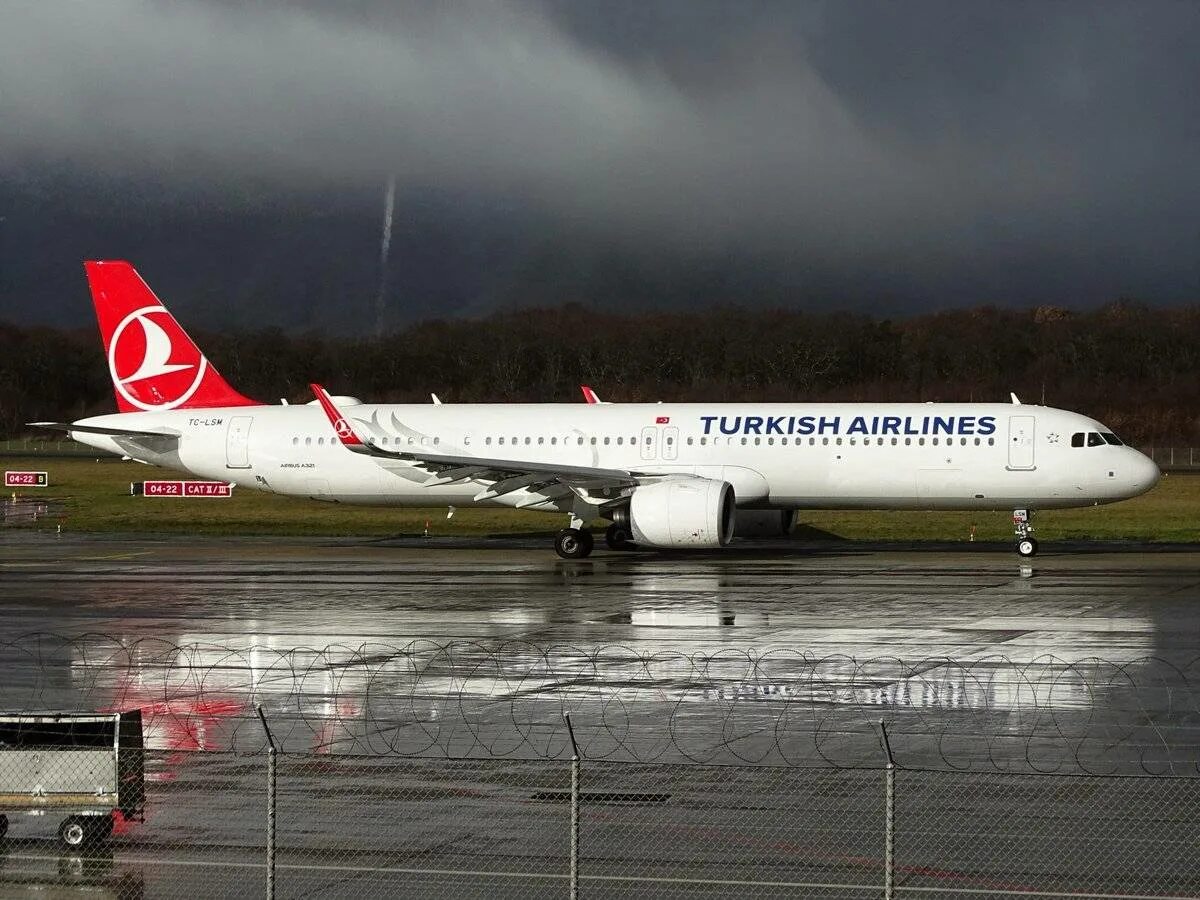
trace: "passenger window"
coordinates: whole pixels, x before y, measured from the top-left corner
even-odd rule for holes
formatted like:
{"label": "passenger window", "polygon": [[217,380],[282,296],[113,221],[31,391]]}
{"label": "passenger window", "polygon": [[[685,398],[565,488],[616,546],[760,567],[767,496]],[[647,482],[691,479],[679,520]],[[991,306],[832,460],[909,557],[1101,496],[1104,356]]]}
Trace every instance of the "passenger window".
{"label": "passenger window", "polygon": [[1081,432],[1077,432],[1072,435],[1071,442],[1071,446],[1077,448],[1085,446],[1085,435]]}
{"label": "passenger window", "polygon": [[293,446],[298,446],[299,444],[299,438],[294,436],[293,441]]}
{"label": "passenger window", "polygon": [[319,437],[318,440],[318,445],[319,445],[323,446],[325,441],[323,437]]}
{"label": "passenger window", "polygon": [[849,439],[849,445],[851,446],[855,446],[856,444],[856,438],[852,437],[850,438]]}
{"label": "passenger window", "polygon": [[674,438],[669,436],[665,440],[665,441],[668,446],[673,445],[674,442]]}
{"label": "passenger window", "polygon": [[924,437],[920,437],[919,439],[918,437],[918,444],[924,447],[925,443],[925,439]]}
{"label": "passenger window", "polygon": [[581,437],[578,437],[577,442],[578,445],[581,446],[584,444],[584,439],[581,435]]}
{"label": "passenger window", "polygon": [[623,438],[622,436],[618,436],[616,440],[618,446],[619,445],[623,445]]}
{"label": "passenger window", "polygon": [[692,447],[694,439],[693,438],[689,436],[687,439],[687,445]]}
{"label": "passenger window", "polygon": [[435,436],[433,439],[433,444],[436,446],[440,444],[440,437]]}
{"label": "passenger window", "polygon": [[637,437],[631,437],[630,440],[630,444],[632,445],[636,445],[637,441]]}
{"label": "passenger window", "polygon": [[989,437],[988,440],[988,445],[992,447],[995,443],[995,439],[993,437]]}
{"label": "passenger window", "polygon": [[748,442],[748,438],[744,437],[741,438],[741,443],[744,447]]}
{"label": "passenger window", "polygon": [[707,444],[707,437],[701,437],[700,439],[700,443],[702,446]]}
{"label": "passenger window", "polygon": [[597,438],[594,436],[590,438],[590,444],[594,446],[595,445],[597,444]]}
{"label": "passenger window", "polygon": [[774,445],[774,439],[773,437],[769,437],[767,441],[768,445]]}
{"label": "passenger window", "polygon": [[935,446],[939,445],[939,438],[937,437],[933,437],[932,440],[932,444]]}
{"label": "passenger window", "polygon": [[[754,441],[755,446],[760,446],[761,444],[761,439],[760,437],[756,437]],[[668,439],[669,443],[670,439]]]}
{"label": "passenger window", "polygon": [[898,444],[898,438],[894,437],[892,438],[891,439],[891,445],[893,446],[897,446]]}
{"label": "passenger window", "polygon": [[607,446],[610,444],[610,439],[607,435],[603,440],[604,445]]}
{"label": "passenger window", "polygon": [[492,444],[492,438],[489,436],[485,438],[485,444],[489,446]]}
{"label": "passenger window", "polygon": [[1092,432],[1087,433],[1087,446],[1089,447],[1104,446],[1104,441],[1098,433]]}
{"label": "passenger window", "polygon": [[822,440],[822,444],[824,445],[828,445],[829,441],[828,437],[823,437]]}
{"label": "passenger window", "polygon": [[557,438],[556,436],[551,438],[551,444],[556,446],[557,442]]}
{"label": "passenger window", "polygon": [[543,445],[545,442],[545,438],[540,436],[539,435],[538,441],[538,445]]}
{"label": "passenger window", "polygon": [[975,437],[977,438],[974,438],[974,445],[978,447],[981,443],[981,439],[979,437]]}
{"label": "passenger window", "polygon": [[498,442],[500,446],[505,444],[505,438],[502,436],[498,438]]}
{"label": "passenger window", "polygon": [[526,446],[527,446],[531,444],[531,438],[529,437],[525,437],[524,442]]}
{"label": "passenger window", "polygon": [[312,444],[312,438],[310,437],[306,437],[305,440],[305,446],[311,446]]}
{"label": "passenger window", "polygon": [[911,437],[906,437],[905,440],[905,444],[906,446],[910,446],[912,442],[912,441]]}

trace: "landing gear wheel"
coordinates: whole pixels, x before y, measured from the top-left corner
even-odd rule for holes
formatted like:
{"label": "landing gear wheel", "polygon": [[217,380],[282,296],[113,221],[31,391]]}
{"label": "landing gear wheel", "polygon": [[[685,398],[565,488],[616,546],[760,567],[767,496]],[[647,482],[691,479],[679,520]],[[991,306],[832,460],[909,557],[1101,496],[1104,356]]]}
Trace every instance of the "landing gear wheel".
{"label": "landing gear wheel", "polygon": [[555,552],[564,559],[581,559],[590,555],[594,546],[594,540],[590,532],[582,529],[567,528],[558,532],[555,541]]}
{"label": "landing gear wheel", "polygon": [[606,530],[604,535],[605,541],[609,549],[616,551],[628,550],[632,548],[633,544],[628,530],[625,526],[613,523]]}
{"label": "landing gear wheel", "polygon": [[1038,544],[1036,540],[1032,538],[1025,538],[1017,542],[1017,551],[1020,556],[1025,557],[1031,557],[1035,556],[1038,550]]}
{"label": "landing gear wheel", "polygon": [[72,816],[62,820],[58,830],[58,837],[64,846],[73,849],[77,849],[83,846],[88,840],[89,832],[82,817]]}

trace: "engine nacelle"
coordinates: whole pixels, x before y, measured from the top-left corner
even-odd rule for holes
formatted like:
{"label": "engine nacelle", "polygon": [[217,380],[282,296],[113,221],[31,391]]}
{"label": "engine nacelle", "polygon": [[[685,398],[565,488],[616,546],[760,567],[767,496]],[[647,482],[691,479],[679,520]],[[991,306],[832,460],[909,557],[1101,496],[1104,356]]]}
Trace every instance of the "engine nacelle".
{"label": "engine nacelle", "polygon": [[740,537],[785,537],[791,533],[795,517],[795,510],[766,510],[738,509],[736,513],[735,536]]}
{"label": "engine nacelle", "polygon": [[714,548],[728,544],[734,533],[736,508],[733,488],[728,482],[695,478],[691,479],[674,479],[639,487],[632,494],[629,510],[629,526],[636,543],[667,548]]}

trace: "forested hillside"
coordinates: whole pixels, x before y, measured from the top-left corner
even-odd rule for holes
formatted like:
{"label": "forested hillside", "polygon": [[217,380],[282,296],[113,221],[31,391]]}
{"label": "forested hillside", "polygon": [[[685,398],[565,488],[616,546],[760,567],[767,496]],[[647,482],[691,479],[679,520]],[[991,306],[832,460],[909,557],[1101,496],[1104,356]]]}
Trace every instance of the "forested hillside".
{"label": "forested hillside", "polygon": [[[688,313],[608,315],[575,306],[500,313],[485,318],[424,322],[379,340],[284,334],[278,331],[195,336],[227,379],[248,395],[267,401],[307,402],[310,380],[369,401],[426,401],[433,390],[445,401],[579,401],[578,384],[589,383],[608,401],[757,400],[783,401],[866,400],[1006,400],[1013,390],[1026,402],[1044,402],[1094,415],[1136,444],[1200,446],[1200,306],[1159,310],[1123,301],[1089,313],[1076,313],[1048,307],[1019,311],[984,308],[919,316],[895,322],[859,315],[728,309]],[[9,437],[29,433],[24,423],[40,419],[68,419],[115,410],[106,366],[96,331],[0,326],[0,432]]]}

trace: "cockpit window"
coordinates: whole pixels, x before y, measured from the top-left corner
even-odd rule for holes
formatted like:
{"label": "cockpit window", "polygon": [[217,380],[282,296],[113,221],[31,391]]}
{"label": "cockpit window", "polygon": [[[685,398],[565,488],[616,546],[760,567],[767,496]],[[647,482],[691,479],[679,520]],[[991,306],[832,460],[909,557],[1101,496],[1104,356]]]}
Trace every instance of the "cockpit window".
{"label": "cockpit window", "polygon": [[1071,442],[1071,446],[1076,448],[1085,447],[1085,434],[1082,432],[1077,432],[1072,435]]}
{"label": "cockpit window", "polygon": [[1103,438],[1098,433],[1092,432],[1087,433],[1087,446],[1090,447],[1103,446],[1105,442]]}
{"label": "cockpit window", "polygon": [[1110,432],[1102,432],[1101,436],[1107,444],[1115,446],[1123,446],[1123,442],[1114,434]]}

